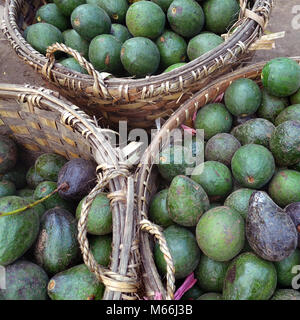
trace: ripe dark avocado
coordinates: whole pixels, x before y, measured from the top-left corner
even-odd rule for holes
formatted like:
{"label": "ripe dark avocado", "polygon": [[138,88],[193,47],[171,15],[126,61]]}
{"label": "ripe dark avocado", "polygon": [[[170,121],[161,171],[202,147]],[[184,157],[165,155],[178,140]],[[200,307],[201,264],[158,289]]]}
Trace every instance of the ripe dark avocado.
{"label": "ripe dark avocado", "polygon": [[286,166],[290,166],[296,164],[300,161],[300,121],[289,120],[284,122],[277,126],[272,135],[270,141],[270,149],[273,154],[276,161],[277,165],[282,167]]}
{"label": "ripe dark avocado", "polygon": [[169,7],[167,13],[167,17],[170,25],[173,30],[178,34],[184,37],[190,38],[200,33],[204,26],[205,18],[204,13],[201,6],[197,2],[193,0],[174,0]]}
{"label": "ripe dark avocado", "polygon": [[111,27],[111,34],[122,43],[123,43],[127,40],[133,37],[132,36],[126,27],[120,24],[112,24]]}
{"label": "ripe dark avocado", "polygon": [[79,63],[75,58],[71,57],[67,58],[64,58],[58,62],[67,68],[84,74],[87,74],[87,72]]}
{"label": "ripe dark avocado", "polygon": [[224,199],[231,191],[233,186],[231,173],[227,166],[222,163],[215,161],[207,161],[197,166],[196,166],[192,173],[191,178],[196,182],[201,185],[209,197],[211,201],[218,201]]}
{"label": "ripe dark avocado", "polygon": [[188,44],[187,50],[187,54],[189,58],[190,61],[194,60],[206,53],[212,50],[224,42],[223,38],[213,33],[207,32],[202,32],[191,39]]}
{"label": "ripe dark avocado", "polygon": [[34,252],[35,260],[47,273],[52,275],[65,270],[69,268],[78,262],[80,251],[77,239],[77,225],[76,220],[72,214],[66,210],[59,208],[54,208],[47,211],[43,216],[41,221],[40,232],[36,242]]}
{"label": "ripe dark avocado", "polygon": [[168,12],[167,11],[169,7],[173,1],[174,0],[150,0],[160,6],[164,12]]}
{"label": "ripe dark avocado", "polygon": [[196,236],[198,245],[205,255],[211,259],[217,261],[229,261],[238,254],[243,248],[245,239],[244,220],[238,212],[226,206],[220,206],[209,210],[203,214],[198,223],[196,229]]}
{"label": "ripe dark avocado", "polygon": [[269,141],[273,132],[275,129],[273,123],[265,119],[259,118],[249,120],[242,124],[234,128],[230,133],[239,140],[242,145],[249,144],[257,144],[262,145],[268,148],[269,146]]}
{"label": "ripe dark avocado", "polygon": [[1,181],[0,182],[0,197],[2,197],[14,195],[16,194],[16,188],[13,182],[4,180],[3,180]]}
{"label": "ripe dark avocado", "polygon": [[0,290],[0,300],[48,300],[47,291],[48,277],[45,271],[34,263],[24,260],[19,260],[14,263],[7,266],[5,270],[6,282],[6,289]]}
{"label": "ripe dark avocado", "polygon": [[231,115],[222,103],[212,103],[206,105],[198,111],[196,119],[194,125],[196,129],[204,129],[204,137],[206,141],[216,134],[219,133],[229,132],[231,128],[232,124],[232,117]]}
{"label": "ripe dark avocado", "polygon": [[206,292],[212,291],[213,292],[222,292],[224,280],[225,280],[225,276],[229,263],[230,262],[221,262],[215,261],[204,255],[202,255],[200,259],[199,265],[197,267],[195,271],[195,275],[198,281],[198,285]]}
{"label": "ripe dark avocado", "polygon": [[300,292],[296,290],[290,289],[277,289],[274,294],[271,300],[300,300]]}
{"label": "ripe dark avocado", "polygon": [[27,183],[29,187],[35,189],[39,183],[43,182],[44,180],[36,171],[35,166],[31,166],[33,167],[30,167],[28,171],[27,170],[26,179]]}
{"label": "ripe dark avocado", "polygon": [[105,72],[113,73],[117,74],[123,69],[120,57],[121,50],[122,44],[118,39],[113,36],[109,34],[104,34],[95,37],[91,42],[89,48],[89,60],[98,71]]}
{"label": "ripe dark avocado", "polygon": [[29,27],[26,37],[27,42],[36,50],[45,55],[46,53],[47,48],[57,42],[59,43],[63,43],[63,37],[61,31],[56,27],[50,24],[46,23],[38,23],[31,25],[30,28]]}
{"label": "ripe dark avocado", "polygon": [[296,249],[291,255],[284,259],[278,262],[274,262],[275,267],[277,272],[278,283],[281,287],[288,288],[292,286],[292,281],[296,274],[294,273],[293,272],[293,268],[300,265],[300,250]]}
{"label": "ripe dark avocado", "polygon": [[294,202],[285,207],[285,211],[291,218],[297,230],[298,234],[298,247],[300,247],[300,202]]}
{"label": "ripe dark avocado", "polygon": [[247,252],[240,255],[232,261],[227,270],[223,290],[223,299],[228,300],[268,300],[273,294],[276,288],[277,280],[276,270],[273,264],[260,258],[254,254],[249,252]]}
{"label": "ripe dark avocado", "polygon": [[262,90],[262,101],[260,106],[257,111],[257,113],[258,117],[266,119],[272,122],[273,124],[275,121],[275,119],[282,110],[289,105],[289,103],[288,98],[283,97],[283,98],[276,97],[269,94],[267,90],[264,87]]}
{"label": "ripe dark avocado", "polygon": [[[5,266],[10,264],[22,256],[31,246],[37,237],[39,229],[39,218],[35,211],[31,208],[21,213],[8,216],[0,217],[0,265]],[[24,207],[28,204],[23,198],[16,196],[8,196],[0,198],[0,212],[10,212]]]}
{"label": "ripe dark avocado", "polygon": [[280,206],[283,207],[288,205],[294,202],[300,201],[300,172],[293,170],[281,170],[275,174],[269,185],[268,191],[273,200]]}
{"label": "ripe dark avocado", "polygon": [[248,214],[246,218],[246,237],[251,247],[255,252],[258,255],[262,258],[269,261],[280,261],[288,257],[297,247],[298,235],[294,224],[291,218],[279,207],[275,203],[268,195],[266,192],[261,191],[257,191],[252,194],[249,204]]}
{"label": "ripe dark avocado", "polygon": [[226,90],[224,98],[225,104],[227,108],[233,115],[238,116],[242,116],[249,115],[255,113],[261,104],[262,94],[259,87],[253,80],[245,78],[241,78],[236,80],[232,82]]}
{"label": "ripe dark avocado", "polygon": [[161,67],[166,68],[177,63],[180,63],[186,61],[186,55],[187,45],[185,41],[182,37],[175,33],[171,31],[166,31],[156,40],[156,44],[159,50],[161,58]]}
{"label": "ripe dark avocado", "polygon": [[282,111],[279,114],[276,118],[275,121],[275,125],[277,126],[286,121],[292,120],[296,120],[300,121],[300,104],[295,104],[286,108]]}
{"label": "ripe dark avocado", "polygon": [[52,3],[51,3],[44,5],[37,10],[36,14],[36,18],[37,22],[45,22],[55,26],[56,27],[62,31],[66,30],[70,25],[70,21],[69,20],[59,9],[56,4]]}
{"label": "ripe dark avocado", "polygon": [[[112,214],[109,200],[106,193],[101,193],[96,196],[92,202],[89,212],[87,220],[87,232],[94,235],[104,235],[108,234],[112,232]],[[85,196],[80,202],[76,210],[76,217],[78,221],[80,219],[83,203],[86,198]]]}
{"label": "ripe dark avocado", "polygon": [[227,33],[231,26],[237,21],[239,12],[240,11],[240,7],[236,0],[208,0],[203,3],[203,9],[205,16],[205,29],[212,32],[219,34]]}
{"label": "ripe dark avocado", "polygon": [[245,220],[248,213],[249,201],[251,196],[255,190],[246,188],[241,188],[231,193],[226,199],[224,203],[224,205],[229,207],[235,210],[240,213],[240,214]]}
{"label": "ripe dark avocado", "polygon": [[171,183],[168,191],[167,202],[169,217],[176,223],[180,225],[189,227],[196,226],[202,214],[209,209],[209,200],[207,195],[203,188],[197,183],[191,179],[187,177],[182,175],[178,175],[173,179]]}
{"label": "ripe dark avocado", "polygon": [[90,249],[94,257],[98,264],[102,266],[107,267],[108,266],[110,262],[110,258],[112,250],[112,236],[110,235],[104,235],[100,236],[93,236],[89,238]]}
{"label": "ripe dark avocado", "polygon": [[70,16],[73,10],[80,5],[85,3],[87,1],[85,0],[53,0],[53,1],[57,6],[62,13],[66,16]]}
{"label": "ripe dark avocado", "polygon": [[[184,278],[194,271],[199,262],[200,256],[200,250],[197,244],[195,237],[192,232],[185,228],[177,225],[171,225],[163,231],[169,249],[172,257],[175,268],[175,278],[180,279]],[[166,263],[163,254],[160,249],[157,242],[154,249],[154,256],[156,265],[161,273],[164,274],[166,273]]]}
{"label": "ripe dark avocado", "polygon": [[89,271],[88,267],[84,264],[81,264],[59,273],[54,276],[50,280],[48,284],[48,294],[52,300],[101,300],[104,292],[104,286],[97,278],[95,274]]}
{"label": "ripe dark avocado", "polygon": [[89,42],[83,38],[73,29],[68,29],[70,30],[67,30],[62,33],[64,40],[65,45],[79,52],[83,57],[88,58],[88,56]]}
{"label": "ripe dark avocado", "polygon": [[71,23],[73,28],[85,39],[89,41],[93,39],[96,36],[102,34],[109,34],[111,29],[111,21],[107,13],[101,8],[95,5],[87,4],[82,4],[73,11],[71,15]]}
{"label": "ripe dark avocado", "polygon": [[217,161],[229,166],[231,165],[231,160],[234,154],[241,146],[240,142],[232,135],[227,133],[219,133],[210,138],[207,142],[205,148],[205,161]]}
{"label": "ripe dark avocado", "polygon": [[255,144],[247,144],[238,149],[234,155],[231,162],[231,166],[233,175],[236,180],[244,187],[255,189],[261,188],[269,182],[273,175],[275,171],[275,162],[272,153],[268,149],[263,146]]}
{"label": "ripe dark avocado", "polygon": [[0,138],[0,174],[1,174],[5,173],[11,169],[16,165],[17,159],[17,148],[15,143],[13,140],[6,136],[1,135]]}
{"label": "ripe dark avocado", "polygon": [[67,184],[66,188],[60,189],[59,194],[63,199],[70,200],[80,200],[90,192],[96,183],[96,164],[91,161],[79,158],[77,159],[73,159],[67,162],[61,169],[58,176],[58,181],[57,183],[60,187],[63,183]]}
{"label": "ripe dark avocado", "polygon": [[174,224],[168,213],[167,201],[168,189],[163,189],[153,196],[149,208],[149,216],[151,220],[152,221],[156,224],[157,224],[165,228],[173,224]]}
{"label": "ripe dark avocado", "polygon": [[128,10],[128,4],[126,0],[113,0],[115,1],[107,0],[87,0],[87,3],[97,5],[103,9],[104,9],[111,19],[111,20],[116,22],[119,23],[124,23],[127,10]]}
{"label": "ripe dark avocado", "polygon": [[58,174],[60,170],[67,161],[63,156],[56,154],[49,153],[45,153],[40,156],[37,159],[35,163],[35,167],[36,171],[44,180],[56,182],[58,178]]}
{"label": "ripe dark avocado", "polygon": [[149,38],[154,40],[162,34],[164,30],[166,19],[165,15],[161,7],[153,2],[147,1],[139,1],[130,6],[127,12],[126,17],[126,25],[130,33],[135,37],[144,37]]}
{"label": "ripe dark avocado", "polygon": [[137,77],[143,77],[152,74],[156,72],[159,66],[160,60],[160,56],[159,51],[157,47],[154,42],[147,38],[143,37],[134,37],[124,42],[121,51],[121,61],[126,71],[130,74]]}
{"label": "ripe dark avocado", "polygon": [[281,57],[270,60],[264,67],[261,74],[261,77],[263,85],[268,91],[272,95],[279,97],[286,97],[291,95],[295,93],[299,89],[300,85],[300,67],[297,62],[289,58]]}

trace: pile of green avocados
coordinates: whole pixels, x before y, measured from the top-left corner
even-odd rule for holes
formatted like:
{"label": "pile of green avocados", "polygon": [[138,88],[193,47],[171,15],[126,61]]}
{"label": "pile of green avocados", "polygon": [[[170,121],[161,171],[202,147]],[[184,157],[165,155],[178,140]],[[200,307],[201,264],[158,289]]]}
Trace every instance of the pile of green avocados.
{"label": "pile of green avocados", "polygon": [[[54,3],[49,3],[40,7],[36,13],[35,23],[27,27],[24,32],[24,37],[31,46],[42,54],[46,53],[47,47],[57,42],[64,43],[69,47],[74,49],[91,62],[97,71],[112,73],[116,76],[127,76],[142,77],[163,72],[168,72],[179,67],[213,49],[225,41],[221,34],[226,34],[238,18],[240,7],[237,0],[207,0],[203,1],[187,0],[153,0],[149,1],[105,0],[53,0]],[[58,62],[68,68],[84,73],[86,72],[73,57],[62,57],[57,55],[62,59]]]}
{"label": "pile of green avocados", "polygon": [[[24,167],[23,154],[12,139],[6,136],[0,136],[0,172],[1,176],[0,187],[0,266],[5,267],[6,289],[0,287],[0,300],[77,300],[101,300],[104,292],[104,286],[86,266],[83,262],[77,236],[77,224],[85,197],[96,184],[96,164],[92,161],[78,158],[67,161],[62,155],[51,153],[41,154],[36,160],[33,166],[28,169]],[[87,221],[87,230],[91,250],[97,262],[103,266],[108,266],[112,248],[112,216],[109,199],[105,193],[100,193],[92,202]],[[35,203],[32,208],[27,205]],[[36,200],[43,200],[37,204]]]}
{"label": "pile of green avocados", "polygon": [[[190,144],[172,140],[159,154],[157,167],[161,177],[158,192],[152,198],[149,209],[149,217],[153,222],[162,227],[175,267],[175,276],[178,287],[186,277],[193,272],[197,281],[193,288],[186,292],[183,299],[213,300],[300,300],[298,267],[300,262],[300,67],[295,60],[287,58],[277,58],[266,63],[262,71],[262,88],[251,79],[241,78],[232,82],[224,93],[221,102],[207,104],[198,111],[194,118],[194,129],[204,129],[204,137],[202,141],[193,137]],[[156,265],[163,278],[166,271],[166,264],[159,246],[155,244],[153,253]],[[204,162],[195,165],[197,152],[204,152]]]}

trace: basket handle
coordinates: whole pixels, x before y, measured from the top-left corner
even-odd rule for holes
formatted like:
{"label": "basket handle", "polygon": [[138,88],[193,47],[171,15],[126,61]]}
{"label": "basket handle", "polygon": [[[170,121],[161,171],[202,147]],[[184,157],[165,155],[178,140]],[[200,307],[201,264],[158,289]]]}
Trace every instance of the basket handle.
{"label": "basket handle", "polygon": [[55,52],[60,51],[68,54],[74,57],[74,58],[80,65],[83,68],[87,71],[89,75],[93,77],[94,80],[93,89],[94,94],[103,98],[112,99],[112,97],[109,92],[105,83],[105,79],[113,75],[109,73],[101,72],[96,71],[93,65],[89,62],[77,51],[69,47],[62,43],[55,43],[47,48],[46,54],[47,60],[45,64],[42,69],[42,74],[47,80],[52,81],[51,71],[55,63]]}
{"label": "basket handle", "polygon": [[172,257],[165,238],[159,227],[147,219],[144,219],[140,221],[140,225],[141,229],[146,231],[157,239],[160,247],[161,252],[163,253],[164,259],[166,263],[166,270],[167,268],[166,278],[167,282],[166,287],[166,293],[167,291],[166,298],[168,300],[174,300],[174,295],[176,287],[175,286],[175,268]]}

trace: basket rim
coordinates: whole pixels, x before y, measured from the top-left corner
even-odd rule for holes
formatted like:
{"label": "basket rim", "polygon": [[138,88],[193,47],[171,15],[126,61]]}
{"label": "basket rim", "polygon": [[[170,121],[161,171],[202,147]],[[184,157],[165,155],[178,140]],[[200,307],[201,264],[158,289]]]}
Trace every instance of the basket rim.
{"label": "basket rim", "polygon": [[[170,133],[173,129],[177,128],[187,120],[191,120],[195,112],[205,105],[218,97],[221,93],[225,92],[226,88],[235,80],[241,78],[249,78],[254,80],[261,81],[260,77],[262,69],[268,61],[264,61],[239,69],[219,78],[203,88],[191,98],[185,102],[174,112],[157,133],[151,143],[146,150],[135,173],[136,197],[139,224],[143,224],[143,219],[147,219],[150,201],[154,193],[150,194],[151,187],[148,186],[151,182],[151,176],[157,174],[154,169],[155,167],[152,160],[157,151],[159,146],[163,140],[163,137]],[[141,248],[142,264],[147,263],[147,271],[151,270],[152,274],[147,276],[151,278],[151,285],[160,290],[164,287],[154,262],[153,255],[146,252],[149,247],[149,235],[145,233],[140,235]],[[164,295],[174,287],[174,283],[167,283],[167,290],[162,291]],[[300,65],[300,56],[290,57]]]}
{"label": "basket rim", "polygon": [[[247,17],[241,23],[239,32],[233,33],[228,40],[213,50],[179,68],[165,74],[160,74],[139,79],[107,77],[108,73],[101,73],[97,72],[103,80],[108,90],[115,89],[120,91],[125,90],[119,95],[126,97],[126,91],[131,90],[145,88],[144,97],[157,95],[156,89],[164,86],[158,92],[158,96],[161,92],[168,91],[165,86],[167,82],[170,92],[175,92],[182,91],[185,82],[194,82],[203,75],[207,75],[226,64],[230,64],[238,59],[238,56],[244,52],[248,47],[261,33],[261,27],[258,22]],[[6,36],[13,44],[14,48],[19,56],[40,71],[48,61],[46,57],[32,48],[20,32],[17,22],[20,12],[24,0],[8,0],[5,5],[4,16],[2,27]],[[64,79],[67,81],[75,81],[79,83],[81,87],[91,87],[94,82],[92,77],[88,75],[84,75],[75,71],[71,71],[55,62],[51,72],[52,79]],[[256,0],[251,10],[252,11],[260,10],[257,14],[264,19],[266,26],[273,4],[273,0]],[[248,3],[250,0],[240,0]],[[106,97],[110,101],[112,97]]]}

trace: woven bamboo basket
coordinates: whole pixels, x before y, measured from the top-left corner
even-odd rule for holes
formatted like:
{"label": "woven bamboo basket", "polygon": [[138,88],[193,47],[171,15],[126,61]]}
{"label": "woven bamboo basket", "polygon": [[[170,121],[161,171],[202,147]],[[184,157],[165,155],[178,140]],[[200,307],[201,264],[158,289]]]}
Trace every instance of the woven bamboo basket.
{"label": "woven bamboo basket", "polygon": [[[105,300],[137,299],[140,287],[139,264],[135,210],[133,210],[134,186],[133,179],[130,175],[130,169],[128,164],[124,159],[125,151],[111,146],[108,134],[113,133],[106,129],[102,129],[98,126],[97,122],[88,116],[76,106],[63,98],[59,94],[48,89],[34,87],[27,85],[23,86],[0,83],[0,133],[10,135],[33,161],[42,152],[53,152],[62,155],[68,159],[80,157],[86,159],[93,160],[98,164],[97,171],[97,184],[88,196],[83,208],[78,225],[78,238],[84,261],[91,271],[95,273],[99,280],[107,286],[104,295]],[[89,208],[93,199],[104,188],[109,191],[108,195],[111,204],[113,215],[113,244],[110,267],[105,268],[97,264],[89,248],[86,227]]]}
{"label": "woven bamboo basket", "polygon": [[[240,78],[248,78],[253,80],[261,86],[261,71],[266,62],[264,62],[240,69],[220,78],[204,88],[183,104],[165,123],[155,136],[151,143],[144,154],[137,169],[135,179],[138,216],[138,222],[142,231],[140,237],[140,251],[143,267],[143,276],[147,294],[149,298],[153,298],[156,292],[160,292],[164,299],[173,299],[175,288],[174,265],[168,248],[160,227],[148,220],[148,211],[150,202],[157,189],[158,182],[157,180],[158,174],[156,166],[154,162],[157,156],[157,152],[161,149],[171,131],[179,127],[183,124],[191,124],[193,116],[199,109],[207,104],[212,102],[221,94],[225,91],[232,82]],[[167,264],[167,273],[165,279],[162,280],[156,268],[152,254],[149,235],[154,236],[159,243]],[[296,57],[295,59],[300,65],[300,57]]]}
{"label": "woven bamboo basket", "polygon": [[[268,22],[273,4],[273,0],[240,0],[241,11],[238,21],[225,37],[226,41],[208,53],[171,72],[140,79],[124,78],[117,78],[107,73],[99,73],[77,52],[61,44],[56,44],[48,48],[47,57],[34,50],[23,38],[23,30],[34,21],[35,12],[44,1],[38,0],[7,0],[4,13],[4,19],[2,25],[2,30],[19,57],[32,67],[52,84],[56,86],[61,93],[70,99],[76,99],[76,104],[86,106],[85,111],[89,114],[97,115],[102,114],[111,125],[116,124],[121,120],[127,121],[131,127],[152,128],[155,119],[169,116],[186,100],[193,94],[210,82],[214,78],[240,64],[245,58],[249,57],[249,50],[262,35],[264,29]],[[70,70],[55,62],[54,52],[62,51],[71,55],[87,70],[89,75],[84,75]],[[235,28],[235,32],[231,31]]]}

